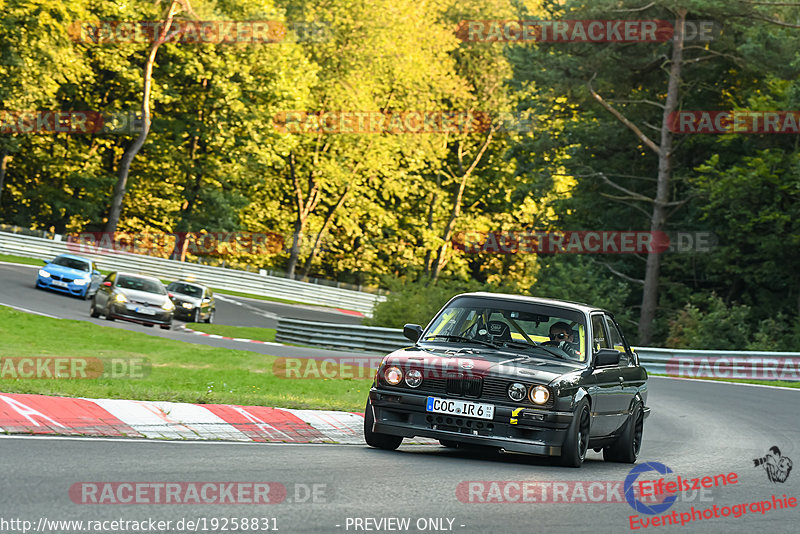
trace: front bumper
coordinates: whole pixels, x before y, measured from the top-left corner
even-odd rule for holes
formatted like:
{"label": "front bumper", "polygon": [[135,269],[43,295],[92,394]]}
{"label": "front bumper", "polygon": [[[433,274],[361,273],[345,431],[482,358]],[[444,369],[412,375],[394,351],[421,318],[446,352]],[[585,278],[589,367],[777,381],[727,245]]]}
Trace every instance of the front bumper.
{"label": "front bumper", "polygon": [[138,307],[143,308],[145,306],[138,305],[134,305],[127,303],[115,303],[111,304],[111,313],[114,318],[145,324],[160,325],[171,325],[173,316],[173,312],[150,307],[147,308],[151,310],[156,310],[155,315],[139,313],[134,310]]}
{"label": "front bumper", "polygon": [[[502,448],[507,451],[549,456],[560,456],[563,443],[574,413],[524,407],[524,408],[496,404],[493,420],[476,419],[426,412],[427,397],[436,395],[402,393],[371,388],[369,396],[375,415],[374,432],[406,437],[425,437],[468,444]],[[476,398],[476,402],[488,402]]]}
{"label": "front bumper", "polygon": [[65,282],[66,286],[62,286],[54,284],[54,280],[50,277],[47,278],[37,275],[37,286],[47,289],[74,296],[84,296],[90,286],[90,281],[83,285],[74,284],[74,281],[70,282]]}

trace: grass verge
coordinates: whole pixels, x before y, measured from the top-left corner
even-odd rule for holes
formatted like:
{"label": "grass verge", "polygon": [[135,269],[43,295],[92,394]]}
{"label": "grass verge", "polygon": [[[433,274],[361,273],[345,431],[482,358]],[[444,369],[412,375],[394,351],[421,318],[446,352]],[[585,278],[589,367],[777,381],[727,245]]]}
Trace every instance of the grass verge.
{"label": "grass verge", "polygon": [[187,323],[187,327],[193,330],[201,332],[235,338],[244,338],[275,343],[276,329],[257,327],[241,327],[215,324],[197,323]]}
{"label": "grass verge", "polygon": [[45,265],[43,260],[38,259],[19,256],[6,254],[0,254],[0,261],[5,262],[16,263],[28,265],[43,266]]}
{"label": "grass verge", "polygon": [[[212,347],[159,338],[142,333],[96,325],[88,322],[42,317],[0,306],[0,391],[76,397],[172,401],[177,402],[258,405],[276,407],[362,411],[371,382],[367,379],[288,379],[277,376],[272,372],[276,357],[251,352]],[[101,358],[106,366],[113,359],[149,361],[150,370],[143,378],[43,379],[11,378],[8,358],[31,357],[62,357]]]}

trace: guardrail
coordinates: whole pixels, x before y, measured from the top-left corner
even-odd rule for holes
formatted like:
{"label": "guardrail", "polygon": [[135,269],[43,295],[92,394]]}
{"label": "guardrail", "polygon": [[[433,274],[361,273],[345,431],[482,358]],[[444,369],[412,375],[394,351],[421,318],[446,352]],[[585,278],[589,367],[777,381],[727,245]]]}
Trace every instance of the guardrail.
{"label": "guardrail", "polygon": [[[79,255],[92,259],[101,269],[129,271],[170,279],[193,277],[198,281],[214,288],[276,298],[287,299],[310,304],[332,306],[357,311],[371,317],[374,305],[386,297],[369,293],[350,290],[220,267],[197,264],[109,250],[108,253],[80,253]],[[40,259],[50,259],[58,254],[71,253],[66,242],[18,234],[0,232],[0,253],[19,255]]]}
{"label": "guardrail", "polygon": [[[796,381],[800,380],[800,352],[734,351],[686,350],[640,347],[634,349],[643,365],[649,373],[684,377],[737,378]],[[278,322],[276,341],[347,350],[387,354],[392,351],[412,345],[403,335],[401,329],[310,322],[296,319],[280,318]]]}
{"label": "guardrail", "polygon": [[378,353],[387,353],[413,344],[402,333],[401,329],[327,323],[319,323],[281,317],[278,321],[276,336],[276,342],[303,344],[329,348]]}

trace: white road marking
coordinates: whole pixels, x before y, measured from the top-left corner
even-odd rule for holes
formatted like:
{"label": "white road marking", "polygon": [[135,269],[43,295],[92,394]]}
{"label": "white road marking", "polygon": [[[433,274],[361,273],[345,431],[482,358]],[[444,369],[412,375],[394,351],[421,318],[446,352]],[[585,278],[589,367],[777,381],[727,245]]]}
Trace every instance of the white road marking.
{"label": "white road marking", "polygon": [[55,319],[62,319],[59,317],[39,312],[25,308],[12,305],[0,302],[0,306],[4,306],[24,312],[37,315]]}

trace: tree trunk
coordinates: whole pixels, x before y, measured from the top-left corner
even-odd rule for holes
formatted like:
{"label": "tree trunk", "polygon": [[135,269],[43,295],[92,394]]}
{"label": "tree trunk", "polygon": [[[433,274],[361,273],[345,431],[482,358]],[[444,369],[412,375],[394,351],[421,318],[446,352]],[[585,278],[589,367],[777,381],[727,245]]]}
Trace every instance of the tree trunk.
{"label": "tree trunk", "polygon": [[118,174],[118,179],[114,189],[108,221],[105,228],[106,232],[115,232],[117,227],[122,209],[131,163],[144,144],[146,140],[151,125],[150,106],[149,100],[152,87],[152,71],[158,49],[165,40],[171,25],[179,4],[178,0],[172,0],[166,14],[161,32],[152,44],[144,67],[142,109],[143,126],[142,130],[133,143],[127,147],[121,159]]}
{"label": "tree trunk", "polygon": [[[686,13],[686,9],[679,9],[675,24],[672,55],[667,94],[663,114],[658,160],[657,192],[654,201],[650,228],[651,232],[663,231],[666,219],[666,207],[669,200],[672,169],[671,163],[673,135],[669,128],[669,116],[677,109],[680,84],[684,45],[683,41]],[[656,314],[658,303],[658,290],[661,253],[650,251],[647,257],[643,295],[638,330],[639,344],[648,345],[652,339],[652,324]]]}
{"label": "tree trunk", "polygon": [[326,231],[328,226],[332,220],[335,213],[344,203],[350,191],[353,182],[349,182],[344,191],[340,196],[336,204],[329,209],[322,226],[317,234],[311,250],[305,262],[302,275],[304,278],[308,276],[312,263],[317,253],[322,237]]}
{"label": "tree trunk", "polygon": [[[430,283],[435,284],[445,264],[445,257],[448,250],[455,226],[456,221],[460,214],[463,195],[466,185],[474,170],[482,158],[492,139],[494,131],[492,128],[488,134],[477,154],[467,169],[463,171],[461,179],[453,204],[450,217],[445,227],[442,235],[443,243],[439,249],[432,268]],[[461,159],[461,150],[459,147],[459,159]]]}
{"label": "tree trunk", "polygon": [[294,188],[295,196],[296,217],[294,225],[292,244],[289,260],[287,267],[287,278],[294,278],[297,265],[299,261],[300,246],[303,238],[303,233],[308,217],[314,210],[319,202],[320,198],[319,184],[315,181],[312,171],[309,171],[308,180],[308,194],[307,198],[304,197],[299,178],[296,171],[295,165],[294,154],[290,154],[289,159],[289,167],[290,177]]}

